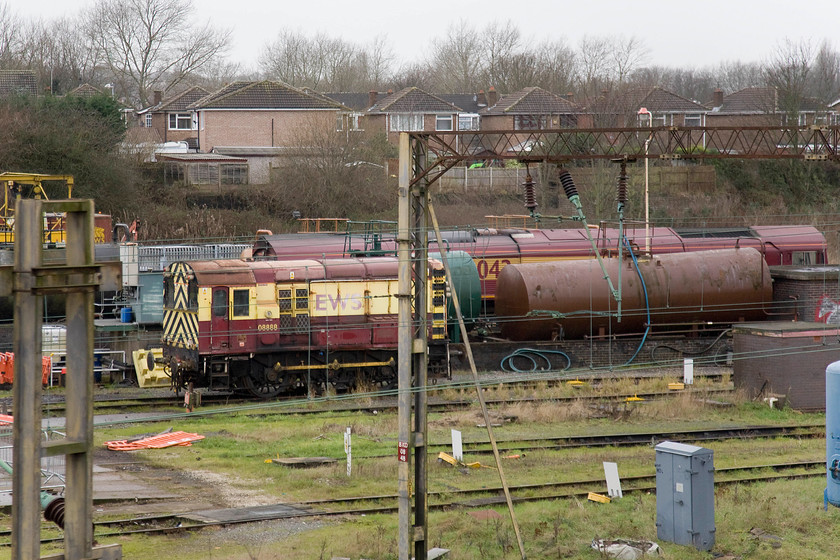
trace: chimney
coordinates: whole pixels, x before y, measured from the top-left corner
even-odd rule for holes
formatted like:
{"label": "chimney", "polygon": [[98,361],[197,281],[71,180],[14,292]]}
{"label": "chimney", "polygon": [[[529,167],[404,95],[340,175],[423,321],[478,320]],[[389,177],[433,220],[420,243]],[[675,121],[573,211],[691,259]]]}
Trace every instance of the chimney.
{"label": "chimney", "polygon": [[572,92],[567,92],[566,96],[565,94],[565,99],[568,101],[573,103],[574,101],[574,93]]}
{"label": "chimney", "polygon": [[719,88],[714,90],[713,95],[713,104],[712,102],[713,107],[719,107],[723,105],[723,91]]}
{"label": "chimney", "polygon": [[153,93],[153,104],[156,105],[160,104],[162,101],[162,91],[156,89]]}
{"label": "chimney", "polygon": [[479,91],[476,97],[476,103],[479,107],[483,107],[487,106],[487,99],[484,90],[479,90]]}
{"label": "chimney", "polygon": [[495,106],[498,101],[498,94],[495,89],[493,85],[488,90],[486,95],[487,101],[488,106],[491,107]]}
{"label": "chimney", "polygon": [[376,104],[377,98],[377,91],[373,90],[372,89],[369,93],[368,105],[367,108],[371,108],[372,107]]}

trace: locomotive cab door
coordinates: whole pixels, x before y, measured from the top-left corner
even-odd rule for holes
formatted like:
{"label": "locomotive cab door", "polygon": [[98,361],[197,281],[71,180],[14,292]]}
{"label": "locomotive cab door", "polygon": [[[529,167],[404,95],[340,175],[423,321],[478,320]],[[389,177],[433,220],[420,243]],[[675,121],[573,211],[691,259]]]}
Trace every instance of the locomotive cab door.
{"label": "locomotive cab door", "polygon": [[229,320],[229,291],[227,287],[214,287],[212,292],[210,330],[210,351],[215,351],[228,350],[230,329]]}

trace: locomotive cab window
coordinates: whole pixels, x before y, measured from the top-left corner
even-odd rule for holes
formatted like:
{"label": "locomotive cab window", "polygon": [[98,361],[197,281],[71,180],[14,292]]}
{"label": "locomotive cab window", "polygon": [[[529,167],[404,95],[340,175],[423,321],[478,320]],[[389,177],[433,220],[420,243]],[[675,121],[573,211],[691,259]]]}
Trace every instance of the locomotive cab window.
{"label": "locomotive cab window", "polygon": [[212,315],[218,317],[227,317],[228,309],[227,290],[223,288],[219,289],[214,289],[212,296]]}
{"label": "locomotive cab window", "polygon": [[174,306],[174,280],[172,275],[168,274],[165,275],[163,280],[164,284],[164,307],[171,310]]}
{"label": "locomotive cab window", "polygon": [[198,311],[198,286],[196,280],[191,280],[189,284],[188,291],[188,307],[190,311]]}
{"label": "locomotive cab window", "polygon": [[235,289],[233,292],[233,311],[232,315],[235,317],[249,317],[250,290],[246,289]]}
{"label": "locomotive cab window", "polygon": [[793,251],[791,257],[791,265],[810,265],[819,264],[816,251]]}

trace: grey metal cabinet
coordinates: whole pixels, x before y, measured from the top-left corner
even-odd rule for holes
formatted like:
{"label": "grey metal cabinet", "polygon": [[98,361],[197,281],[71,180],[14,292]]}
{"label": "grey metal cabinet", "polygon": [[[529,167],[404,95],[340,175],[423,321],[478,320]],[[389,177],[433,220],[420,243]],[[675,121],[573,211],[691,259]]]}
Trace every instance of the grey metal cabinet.
{"label": "grey metal cabinet", "polygon": [[713,450],[674,442],[663,442],[655,447],[657,514],[657,539],[683,545],[691,545],[700,550],[709,550],[713,548],[715,540],[714,505]]}

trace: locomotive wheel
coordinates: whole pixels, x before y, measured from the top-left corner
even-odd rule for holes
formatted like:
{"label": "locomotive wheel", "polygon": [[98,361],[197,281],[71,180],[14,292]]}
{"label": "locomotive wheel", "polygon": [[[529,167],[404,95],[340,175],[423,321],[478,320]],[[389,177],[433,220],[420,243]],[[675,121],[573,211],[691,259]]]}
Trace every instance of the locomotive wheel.
{"label": "locomotive wheel", "polygon": [[252,366],[248,375],[244,376],[243,383],[245,389],[257,398],[266,399],[272,398],[277,396],[288,388],[288,383],[279,373],[275,372],[273,368],[263,366],[255,363]]}

